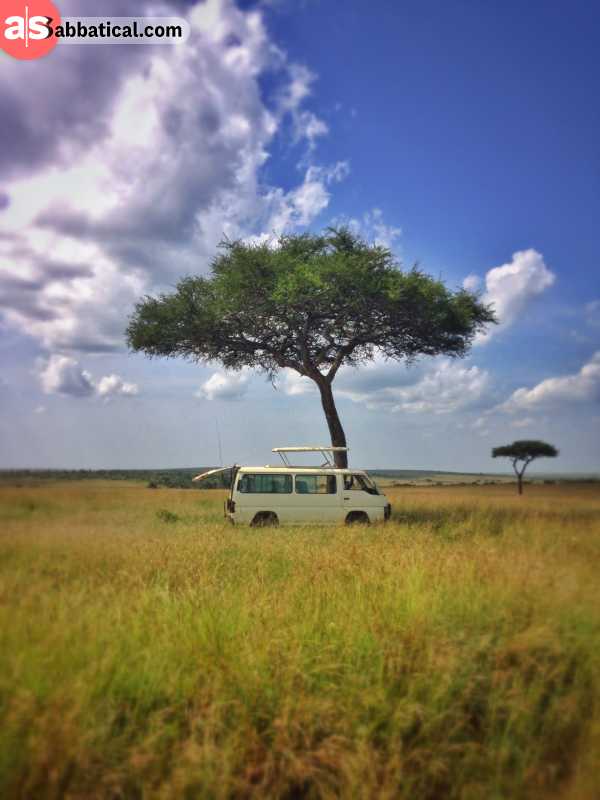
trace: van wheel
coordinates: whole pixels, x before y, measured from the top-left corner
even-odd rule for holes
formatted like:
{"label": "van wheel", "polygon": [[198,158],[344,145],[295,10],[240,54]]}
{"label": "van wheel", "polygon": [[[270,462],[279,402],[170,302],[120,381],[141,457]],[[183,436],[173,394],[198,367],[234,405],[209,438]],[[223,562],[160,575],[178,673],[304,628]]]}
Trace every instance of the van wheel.
{"label": "van wheel", "polygon": [[347,525],[369,525],[370,521],[368,516],[365,512],[359,511],[355,511],[349,513],[346,518],[345,523]]}
{"label": "van wheel", "polygon": [[256,514],[251,523],[251,527],[275,527],[279,525],[279,522],[277,516],[274,512],[261,512]]}

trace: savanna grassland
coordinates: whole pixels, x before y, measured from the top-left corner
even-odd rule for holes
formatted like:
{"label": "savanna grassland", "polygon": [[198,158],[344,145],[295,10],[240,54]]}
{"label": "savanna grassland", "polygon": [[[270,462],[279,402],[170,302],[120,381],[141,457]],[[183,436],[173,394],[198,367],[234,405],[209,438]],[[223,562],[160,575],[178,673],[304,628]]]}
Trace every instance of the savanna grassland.
{"label": "savanna grassland", "polygon": [[530,485],[522,498],[510,486],[387,489],[395,509],[391,524],[366,528],[232,528],[222,520],[223,491],[149,490],[139,483],[88,481],[0,487],[0,797],[5,798],[350,798],[591,800],[600,797],[600,491],[597,485]]}

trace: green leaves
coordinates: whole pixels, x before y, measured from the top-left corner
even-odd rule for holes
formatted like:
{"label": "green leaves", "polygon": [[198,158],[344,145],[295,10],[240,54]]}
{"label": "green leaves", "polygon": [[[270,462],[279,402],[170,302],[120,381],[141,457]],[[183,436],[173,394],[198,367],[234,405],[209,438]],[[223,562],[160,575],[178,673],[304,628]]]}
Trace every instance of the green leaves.
{"label": "green leaves", "polygon": [[558,456],[559,451],[552,445],[539,440],[518,440],[509,445],[501,446],[493,448],[492,453],[492,457],[506,457],[518,460],[525,460],[530,461],[540,457],[554,457]]}
{"label": "green leaves", "polygon": [[395,360],[412,359],[421,354],[463,355],[476,333],[495,321],[492,310],[480,302],[476,295],[464,290],[453,292],[442,283],[419,270],[402,271],[389,249],[367,244],[348,229],[329,229],[323,234],[282,235],[274,245],[224,242],[212,265],[210,278],[190,277],[181,280],[174,294],[145,298],[137,305],[126,333],[131,348],[151,356],[180,356],[193,360],[219,361],[229,368],[258,367],[272,374],[284,366],[316,379],[332,380],[341,363],[359,363],[373,358],[377,350]]}
{"label": "green leaves", "polygon": [[524,474],[529,464],[534,460],[540,457],[556,457],[559,451],[552,445],[539,440],[518,440],[509,445],[501,446],[493,448],[492,453],[492,458],[501,457],[506,457],[511,459],[513,468],[518,480],[518,488],[519,494],[522,494],[522,486]]}

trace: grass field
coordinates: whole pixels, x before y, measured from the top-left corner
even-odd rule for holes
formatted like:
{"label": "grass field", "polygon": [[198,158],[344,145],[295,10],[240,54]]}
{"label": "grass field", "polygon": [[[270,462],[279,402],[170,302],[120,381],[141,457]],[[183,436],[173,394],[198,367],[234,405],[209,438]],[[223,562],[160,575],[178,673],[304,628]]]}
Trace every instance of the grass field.
{"label": "grass field", "polygon": [[597,485],[531,485],[520,499],[512,486],[390,489],[395,517],[388,525],[360,529],[328,528],[232,529],[221,518],[223,493],[145,488],[135,484],[87,481],[0,488],[0,798],[348,798],[593,800],[600,797],[600,492]]}

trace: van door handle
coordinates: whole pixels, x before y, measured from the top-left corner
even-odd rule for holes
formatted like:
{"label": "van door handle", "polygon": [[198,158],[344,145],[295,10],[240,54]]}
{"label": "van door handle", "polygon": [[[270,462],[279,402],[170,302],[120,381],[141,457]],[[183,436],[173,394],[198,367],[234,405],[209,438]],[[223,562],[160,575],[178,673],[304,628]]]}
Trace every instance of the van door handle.
{"label": "van door handle", "polygon": [[351,498],[348,496],[344,496],[343,498],[344,500],[348,500]]}

